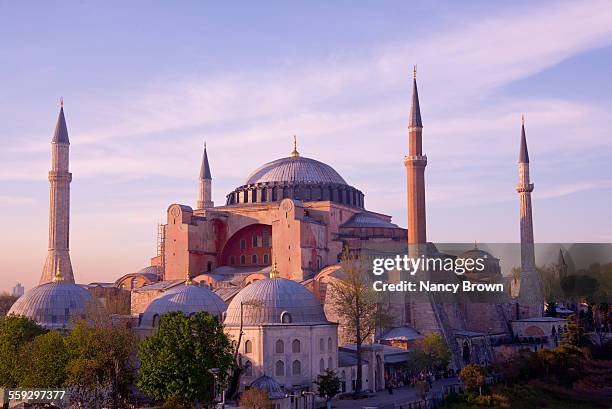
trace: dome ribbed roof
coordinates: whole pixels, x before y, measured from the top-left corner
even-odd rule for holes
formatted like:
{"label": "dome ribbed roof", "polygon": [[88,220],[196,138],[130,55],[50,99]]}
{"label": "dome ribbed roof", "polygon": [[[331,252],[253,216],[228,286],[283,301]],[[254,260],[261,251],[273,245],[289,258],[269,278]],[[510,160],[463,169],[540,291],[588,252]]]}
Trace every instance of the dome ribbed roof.
{"label": "dome ribbed roof", "polygon": [[282,399],[286,397],[286,393],[283,389],[280,383],[273,378],[266,375],[262,375],[251,383],[250,388],[255,388],[264,391],[268,393],[268,398],[273,400],[278,399]]}
{"label": "dome ribbed roof", "polygon": [[8,314],[23,316],[33,319],[45,328],[51,329],[70,328],[75,318],[85,318],[88,304],[96,302],[88,291],[81,286],[71,283],[61,281],[45,283],[35,287],[28,291],[13,304]]}
{"label": "dome ribbed roof", "polygon": [[243,325],[282,324],[306,324],[327,323],[322,306],[310,291],[297,282],[283,278],[271,278],[257,281],[247,286],[237,294],[229,305],[224,325],[240,325],[240,318],[241,302],[243,305]]}
{"label": "dome ribbed roof", "polygon": [[246,185],[269,182],[310,183],[316,183],[347,184],[343,178],[330,166],[316,160],[300,156],[295,157],[287,157],[270,162],[263,165],[250,174],[245,183]]}
{"label": "dome ribbed roof", "polygon": [[168,291],[152,301],[143,314],[140,326],[153,326],[153,321],[155,316],[160,316],[167,312],[178,311],[182,312],[186,315],[204,311],[221,319],[223,314],[226,310],[227,306],[221,298],[209,289],[205,287],[193,284],[189,285],[182,285]]}

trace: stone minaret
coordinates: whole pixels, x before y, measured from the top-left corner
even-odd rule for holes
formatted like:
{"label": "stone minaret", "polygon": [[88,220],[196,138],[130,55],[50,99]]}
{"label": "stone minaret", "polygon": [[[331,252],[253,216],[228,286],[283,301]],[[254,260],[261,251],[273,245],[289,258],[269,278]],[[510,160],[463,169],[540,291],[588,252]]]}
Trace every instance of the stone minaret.
{"label": "stone minaret", "polygon": [[196,210],[202,210],[214,207],[214,204],[212,200],[212,179],[207,153],[206,143],[205,142],[203,156],[199,178],[199,198],[196,204]]}
{"label": "stone minaret", "polygon": [[425,182],[424,173],[427,162],[427,158],[422,151],[422,124],[416,78],[416,65],[413,71],[413,87],[412,104],[409,122],[409,154],[404,157],[404,161],[407,171],[408,215],[408,244],[423,246],[426,242],[426,218],[425,195]]}
{"label": "stone minaret", "polygon": [[521,266],[520,285],[518,301],[520,308],[520,318],[538,317],[543,315],[543,299],[541,289],[539,276],[536,270],[531,199],[531,193],[534,188],[534,184],[530,182],[529,167],[529,158],[526,139],[524,121],[523,116],[521,131],[521,140],[519,156],[519,182],[516,188],[520,198],[520,229],[521,251]]}
{"label": "stone minaret", "polygon": [[74,277],[69,252],[70,191],[70,183],[73,175],[69,172],[69,141],[62,100],[60,98],[60,110],[54,134],[51,142],[52,150],[52,164],[48,176],[50,187],[49,232],[48,253],[40,281],[40,284],[55,281],[59,275],[64,282],[74,283]]}

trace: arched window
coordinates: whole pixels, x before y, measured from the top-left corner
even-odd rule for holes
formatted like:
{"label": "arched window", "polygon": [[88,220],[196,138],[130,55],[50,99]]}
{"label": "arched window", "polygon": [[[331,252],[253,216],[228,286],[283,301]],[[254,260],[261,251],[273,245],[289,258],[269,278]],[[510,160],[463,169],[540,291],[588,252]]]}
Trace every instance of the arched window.
{"label": "arched window", "polygon": [[292,364],[292,375],[296,376],[300,376],[301,374],[301,362],[298,360],[294,360]]}
{"label": "arched window", "polygon": [[152,325],[155,329],[158,326],[159,322],[159,315],[156,314],[153,316]]}
{"label": "arched window", "polygon": [[322,338],[320,338],[319,343],[319,348],[320,352],[324,352],[325,350],[324,343],[324,339]]}
{"label": "arched window", "polygon": [[248,340],[245,343],[244,347],[244,351],[247,355],[248,354],[253,352],[253,348],[252,341]]}
{"label": "arched window", "polygon": [[240,258],[240,264],[244,265],[245,263],[246,265],[246,259],[245,255],[241,255]]}
{"label": "arched window", "polygon": [[284,362],[282,360],[278,360],[275,365],[275,376],[284,376],[285,374]]}
{"label": "arched window", "polygon": [[253,254],[251,258],[251,263],[253,264],[257,264],[257,255],[255,254]]}
{"label": "arched window", "polygon": [[325,362],[323,358],[321,358],[320,361],[320,371],[321,373],[324,372],[325,368]]}
{"label": "arched window", "polygon": [[268,254],[264,254],[263,257],[263,262],[264,264],[268,264],[269,262],[269,256]]}
{"label": "arched window", "polygon": [[281,323],[286,324],[291,323],[292,321],[292,317],[290,313],[286,311],[283,311],[281,314]]}
{"label": "arched window", "polygon": [[276,342],[275,351],[277,354],[281,354],[284,353],[284,342],[281,340],[277,340]]}
{"label": "arched window", "polygon": [[328,339],[328,352],[332,352],[333,344],[332,339],[330,336]]}
{"label": "arched window", "polygon": [[251,376],[253,375],[253,371],[252,364],[250,361],[247,361],[244,366],[244,372],[245,376]]}
{"label": "arched window", "polygon": [[292,353],[300,353],[301,349],[301,344],[299,340],[297,339],[295,339],[292,343]]}
{"label": "arched window", "polygon": [[328,358],[328,363],[327,368],[332,369],[333,367],[333,360],[330,356],[330,358]]}
{"label": "arched window", "polygon": [[137,277],[136,279],[135,277],[131,279],[131,288],[133,289],[137,287]]}

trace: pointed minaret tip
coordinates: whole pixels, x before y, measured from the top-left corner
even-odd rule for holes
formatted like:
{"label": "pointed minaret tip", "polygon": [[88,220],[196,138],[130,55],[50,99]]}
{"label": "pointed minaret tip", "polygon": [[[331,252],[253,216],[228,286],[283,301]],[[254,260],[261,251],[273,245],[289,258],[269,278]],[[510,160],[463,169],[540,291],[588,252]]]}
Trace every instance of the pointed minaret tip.
{"label": "pointed minaret tip", "polygon": [[295,158],[295,157],[299,157],[299,153],[297,150],[297,140],[296,135],[293,135],[293,140],[294,138],[293,145],[293,151],[291,152],[291,156]]}
{"label": "pointed minaret tip", "polygon": [[69,140],[68,133],[63,107],[63,97],[60,97],[60,109],[56,126],[52,139],[52,143],[60,143],[69,144]]}
{"label": "pointed minaret tip", "polygon": [[212,180],[212,176],[211,174],[210,167],[207,155],[207,146],[205,141],[204,144],[204,148],[203,157],[202,161],[200,174],[199,178],[204,180],[208,179]]}
{"label": "pointed minaret tip", "polygon": [[420,105],[417,86],[416,77],[417,70],[416,69],[417,65],[413,65],[413,87],[412,102],[409,121],[409,127],[411,128],[418,127],[422,128],[423,126],[421,118]]}
{"label": "pointed minaret tip", "polygon": [[522,121],[521,128],[521,139],[519,157],[519,163],[529,163],[529,158],[527,145],[525,129],[524,122],[524,113],[522,116],[521,123]]}

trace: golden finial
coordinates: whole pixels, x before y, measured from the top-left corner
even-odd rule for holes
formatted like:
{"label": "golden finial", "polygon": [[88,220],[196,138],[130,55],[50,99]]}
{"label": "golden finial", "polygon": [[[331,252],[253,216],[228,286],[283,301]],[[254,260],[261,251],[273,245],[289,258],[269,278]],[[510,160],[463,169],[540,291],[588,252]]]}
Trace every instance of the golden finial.
{"label": "golden finial", "polygon": [[521,121],[523,126],[524,126],[525,120],[525,116],[523,113],[521,116]]}
{"label": "golden finial", "polygon": [[413,79],[415,79],[416,81],[417,69],[417,65],[414,65],[413,68]]}
{"label": "golden finial", "polygon": [[63,280],[63,278],[61,272],[60,259],[57,259],[57,262],[55,274],[52,281],[55,282],[62,282]]}
{"label": "golden finial", "polygon": [[192,282],[189,272],[187,272],[186,275],[185,285],[191,285],[192,283]]}
{"label": "golden finial", "polygon": [[293,135],[294,142],[293,143],[293,151],[291,152],[291,156],[294,157],[299,157],[299,153],[297,150],[297,140],[296,135]]}
{"label": "golden finial", "polygon": [[279,277],[279,273],[277,270],[277,263],[275,257],[274,259],[272,268],[270,272],[270,278],[274,279]]}
{"label": "golden finial", "polygon": [[60,96],[60,108],[63,108],[63,97]]}

